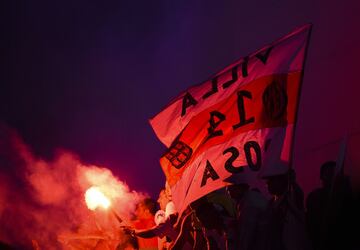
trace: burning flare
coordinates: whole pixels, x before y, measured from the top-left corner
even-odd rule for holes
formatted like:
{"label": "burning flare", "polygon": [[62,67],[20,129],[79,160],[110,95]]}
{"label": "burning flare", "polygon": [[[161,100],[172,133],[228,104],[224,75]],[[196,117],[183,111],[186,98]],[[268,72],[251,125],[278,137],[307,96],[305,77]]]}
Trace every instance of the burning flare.
{"label": "burning flare", "polygon": [[109,199],[99,190],[99,188],[93,186],[88,189],[85,194],[85,199],[87,206],[90,210],[94,210],[98,207],[100,206],[104,208],[105,209],[109,208],[110,204],[111,204]]}

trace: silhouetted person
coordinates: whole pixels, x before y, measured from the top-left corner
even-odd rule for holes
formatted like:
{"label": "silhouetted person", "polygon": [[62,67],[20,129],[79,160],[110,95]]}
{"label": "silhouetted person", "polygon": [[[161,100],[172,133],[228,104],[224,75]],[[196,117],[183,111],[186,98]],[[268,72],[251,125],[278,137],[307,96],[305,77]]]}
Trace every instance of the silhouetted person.
{"label": "silhouetted person", "polygon": [[324,236],[325,216],[326,209],[329,201],[332,183],[335,173],[336,162],[326,162],[321,166],[320,173],[320,178],[322,183],[322,187],[316,189],[309,193],[306,204],[307,211],[306,214],[307,226],[310,238],[313,244],[315,250],[321,249],[321,244],[324,240]]}
{"label": "silhouetted person", "polygon": [[[157,209],[157,205],[155,201],[150,198],[147,198],[137,204],[136,210],[135,215],[136,213],[136,219],[133,223],[133,227],[137,230],[142,230],[154,227],[155,225],[154,219],[154,215]],[[158,245],[157,238],[153,237],[146,238],[142,237],[138,237],[139,249],[148,249],[146,250],[155,249],[153,250],[158,249]]]}
{"label": "silhouetted person", "polygon": [[196,217],[198,218],[202,225],[203,234],[206,240],[206,250],[223,250],[228,249],[227,244],[227,228],[224,219],[223,213],[224,209],[217,204],[208,202],[205,196],[195,202],[195,203],[191,206],[195,208]]}
{"label": "silhouetted person", "polygon": [[307,210],[306,214],[307,228],[315,250],[324,249],[350,249],[353,242],[352,233],[349,229],[349,223],[352,223],[353,219],[353,212],[350,181],[343,174],[342,169],[336,170],[336,161],[328,161],[321,166],[320,173],[320,178],[323,186],[314,190],[308,195],[306,204]]}
{"label": "silhouetted person", "polygon": [[266,180],[267,187],[269,192],[272,196],[268,204],[266,219],[267,223],[266,237],[264,238],[265,244],[264,249],[273,250],[306,250],[311,249],[310,243],[306,232],[305,223],[305,216],[303,206],[303,193],[299,186],[295,183],[295,174],[292,169],[288,173],[270,176],[266,176],[262,177]]}
{"label": "silhouetted person", "polygon": [[264,218],[267,206],[267,201],[263,195],[258,191],[251,190],[248,184],[240,182],[237,177],[237,175],[233,175],[224,181],[228,182],[233,184],[228,186],[226,188],[228,193],[235,203],[236,211],[236,218],[229,226],[231,230],[228,232],[234,235],[228,239],[234,241],[228,244],[234,249],[248,250],[263,249],[263,239],[265,226],[264,222]]}
{"label": "silhouetted person", "polygon": [[179,232],[177,237],[170,245],[168,249],[175,250],[184,250],[188,249],[197,250],[202,250],[206,248],[206,241],[202,233],[201,223],[198,220],[195,214],[195,211],[189,207],[183,212],[178,223],[175,225]]}
{"label": "silhouetted person", "polygon": [[[155,208],[155,206],[147,207],[149,209],[142,209],[146,212],[141,212],[140,215],[145,214],[140,217],[145,219],[146,225],[142,224],[141,226],[134,224],[134,227],[124,227],[123,230],[128,233],[132,234],[138,238],[139,242],[140,249],[144,248],[142,242],[144,241],[148,241],[152,242],[156,241],[156,249],[162,250],[169,248],[170,243],[176,239],[178,235],[178,231],[174,227],[174,225],[177,220],[178,214],[175,209],[174,203],[171,201],[171,197],[167,191],[166,193],[166,189],[162,189],[159,194],[158,202],[160,206],[160,210],[157,211],[153,217],[152,215],[155,211],[149,208]],[[147,213],[151,211],[151,215]],[[147,219],[151,217],[151,221]],[[147,245],[147,250],[149,247]],[[150,203],[153,204],[153,201]]]}

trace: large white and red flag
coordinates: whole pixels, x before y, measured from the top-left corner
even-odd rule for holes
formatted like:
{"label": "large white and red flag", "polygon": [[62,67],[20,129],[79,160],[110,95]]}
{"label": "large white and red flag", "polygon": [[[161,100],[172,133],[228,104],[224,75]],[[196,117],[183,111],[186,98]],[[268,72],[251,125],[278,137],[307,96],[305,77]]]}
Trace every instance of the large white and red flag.
{"label": "large white and red flag", "polygon": [[177,209],[181,212],[192,202],[210,192],[227,185],[225,179],[234,174],[240,182],[244,182],[254,185],[260,176],[284,173],[288,170],[290,161],[293,141],[293,133],[295,124],[306,51],[311,28],[310,24],[301,27],[275,42],[241,59],[222,70],[209,80],[188,89],[172,101],[169,105],[149,121],[159,139],[169,148],[160,159],[160,163],[173,192],[173,199]]}

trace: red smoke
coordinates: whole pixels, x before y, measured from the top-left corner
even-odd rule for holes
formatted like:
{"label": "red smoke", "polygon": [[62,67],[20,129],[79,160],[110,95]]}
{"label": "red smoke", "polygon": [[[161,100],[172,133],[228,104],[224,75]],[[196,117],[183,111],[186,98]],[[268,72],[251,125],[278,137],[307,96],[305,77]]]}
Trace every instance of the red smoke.
{"label": "red smoke", "polygon": [[32,241],[36,241],[41,249],[70,249],[70,247],[80,247],[76,249],[85,249],[106,244],[116,245],[121,239],[121,232],[119,228],[119,224],[109,211],[102,210],[90,211],[86,206],[84,196],[85,191],[92,186],[97,186],[101,188],[112,203],[112,207],[125,221],[129,220],[136,204],[144,195],[130,190],[126,184],[115,177],[110,170],[102,167],[85,165],[73,154],[69,152],[58,152],[52,161],[47,161],[33,155],[29,148],[14,131],[0,124],[0,242],[4,242],[18,247],[31,249]]}

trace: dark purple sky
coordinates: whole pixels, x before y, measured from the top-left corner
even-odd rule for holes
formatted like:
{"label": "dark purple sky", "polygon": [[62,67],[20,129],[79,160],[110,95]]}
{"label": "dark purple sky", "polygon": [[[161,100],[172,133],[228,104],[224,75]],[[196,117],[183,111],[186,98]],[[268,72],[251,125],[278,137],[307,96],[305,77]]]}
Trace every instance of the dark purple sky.
{"label": "dark purple sky", "polygon": [[[220,1],[90,1],[78,0],[44,1],[6,1],[5,6],[1,6],[2,47],[2,63],[0,89],[0,121],[16,129],[37,155],[50,159],[57,148],[67,149],[79,155],[84,162],[110,167],[120,179],[124,180],[134,189],[146,191],[155,197],[165,181],[158,160],[165,149],[156,137],[147,120],[157,113],[174,97],[189,86],[203,81],[233,61],[286,34],[299,25],[310,22],[314,24],[306,68],[298,120],[295,159],[300,183],[308,190],[317,184],[319,164],[326,159],[336,159],[337,142],[316,151],[312,149],[342,137],[345,132],[360,131],[359,69],[360,51],[360,5],[357,0],[331,1],[290,1],[286,0]],[[359,153],[360,138],[358,134],[350,139],[352,162],[360,164]]]}

